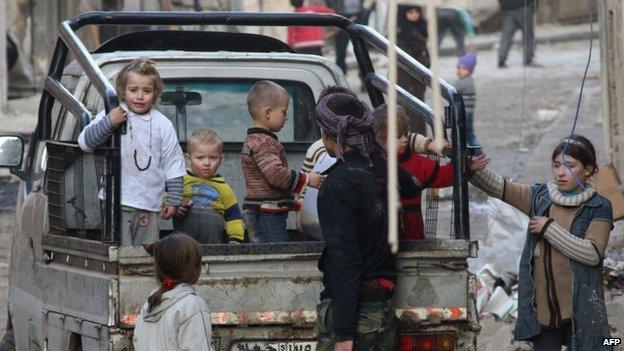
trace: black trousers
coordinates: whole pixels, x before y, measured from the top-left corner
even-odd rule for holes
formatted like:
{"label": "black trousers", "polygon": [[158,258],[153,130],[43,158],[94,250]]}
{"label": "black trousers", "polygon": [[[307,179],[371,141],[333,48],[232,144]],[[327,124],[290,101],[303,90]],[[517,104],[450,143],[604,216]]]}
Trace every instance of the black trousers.
{"label": "black trousers", "polygon": [[556,329],[542,329],[542,332],[530,340],[533,342],[534,351],[560,351],[563,345],[570,349],[572,334],[572,322],[567,323]]}

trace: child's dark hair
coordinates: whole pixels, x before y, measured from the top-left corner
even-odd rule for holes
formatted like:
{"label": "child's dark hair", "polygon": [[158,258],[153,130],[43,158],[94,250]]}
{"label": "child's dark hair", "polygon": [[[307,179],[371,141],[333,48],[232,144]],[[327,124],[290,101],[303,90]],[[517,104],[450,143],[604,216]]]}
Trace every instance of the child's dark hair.
{"label": "child's dark hair", "polygon": [[408,12],[412,10],[415,10],[422,15],[423,13],[423,11],[422,6],[411,6],[408,10]]}
{"label": "child's dark hair", "polygon": [[329,86],[321,91],[317,103],[321,101],[325,96],[332,94],[346,94],[351,96],[357,99],[357,95],[352,91],[349,89],[345,87],[337,86]]}
{"label": "child's dark hair", "polygon": [[156,277],[160,286],[158,290],[151,295],[148,299],[148,312],[161,303],[163,293],[182,283],[191,284],[195,284],[198,280],[201,273],[201,263],[202,253],[200,247],[194,239],[187,235],[181,232],[175,232],[154,243],[144,246],[147,252],[154,257],[155,265]]}
{"label": "child's dark hair", "polygon": [[294,7],[299,7],[303,6],[304,2],[304,0],[290,0],[290,4]]}
{"label": "child's dark hair", "polygon": [[[385,103],[375,109],[373,114],[374,120],[374,131],[377,138],[382,139],[386,138],[387,129],[388,109]],[[409,131],[409,118],[405,110],[401,105],[397,105],[397,137],[399,137],[407,135]]]}
{"label": "child's dark hair", "polygon": [[154,61],[148,58],[138,58],[129,63],[121,70],[116,79],[115,83],[116,93],[119,100],[124,102],[124,96],[128,74],[133,73],[141,75],[152,76],[154,77],[154,95],[157,100],[164,88],[164,84],[160,75],[157,69]]}
{"label": "child's dark hair", "polygon": [[[565,148],[566,154],[578,160],[586,167],[591,166],[593,170],[590,176],[598,172],[598,167],[596,157],[596,152],[594,147],[590,140],[580,135],[576,135],[576,134],[561,140],[561,142],[557,145],[553,151],[551,160],[554,161],[557,156],[563,153]],[[566,150],[566,144],[568,145]]]}
{"label": "child's dark hair", "polygon": [[274,82],[267,80],[260,80],[251,87],[247,99],[247,104],[248,110],[252,118],[257,118],[257,115],[263,106],[268,106],[275,107],[280,103],[282,95],[288,99],[288,93],[282,86]]}

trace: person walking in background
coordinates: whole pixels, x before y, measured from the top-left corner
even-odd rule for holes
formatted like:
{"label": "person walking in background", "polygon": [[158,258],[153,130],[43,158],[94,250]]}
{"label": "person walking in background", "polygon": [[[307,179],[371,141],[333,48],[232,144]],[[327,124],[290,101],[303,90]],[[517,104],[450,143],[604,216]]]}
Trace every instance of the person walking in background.
{"label": "person walking in background", "polygon": [[[355,22],[360,22],[363,9],[363,0],[326,0],[327,5],[333,9],[336,13],[349,19]],[[336,64],[340,67],[345,75],[347,71],[346,62],[346,54],[349,41],[349,35],[343,31],[341,29],[335,38]]]}
{"label": "person walking in background", "polygon": [[438,33],[438,46],[440,47],[446,33],[450,30],[457,46],[455,51],[457,56],[461,56],[465,54],[465,41],[466,29],[463,20],[462,15],[458,9],[454,7],[441,7],[437,9]]}
{"label": "person walking in background", "polygon": [[508,54],[513,42],[513,37],[517,29],[521,29],[523,33],[524,53],[524,65],[529,66],[537,66],[534,62],[534,14],[536,5],[534,0],[499,0],[501,10],[502,22],[498,66],[500,68],[507,68],[506,62]]}
{"label": "person walking in background", "polygon": [[[462,96],[464,102],[466,117],[466,136],[467,144],[471,146],[478,146],[479,144],[474,131],[474,112],[476,104],[476,91],[474,81],[472,76],[477,62],[477,57],[475,52],[470,52],[459,58],[457,66],[457,72],[458,80],[455,85],[458,91]],[[480,154],[482,153],[480,149],[475,149],[475,154]]]}
{"label": "person walking in background", "polygon": [[369,24],[370,19],[372,12],[376,11],[377,7],[377,3],[376,0],[363,0],[363,8],[358,22],[364,24]]}
{"label": "person walking in background", "polygon": [[[397,43],[399,47],[426,67],[430,67],[430,59],[427,44],[428,37],[427,22],[423,15],[422,6],[417,6],[399,5],[397,13],[398,16],[397,21],[398,26],[397,31]],[[426,85],[411,76],[399,67],[398,78],[398,84],[419,100],[424,101]],[[426,135],[426,124],[424,119],[415,116],[411,116],[410,121],[410,129],[416,133]]]}
{"label": "person walking in background", "polygon": [[[308,54],[313,54],[322,56],[322,48],[324,44],[325,36],[324,30],[322,27],[300,26],[288,26],[287,39],[288,44],[299,53]],[[326,6],[318,5],[308,5],[305,0],[291,0],[290,3],[294,8],[294,13],[336,13],[333,9]]]}

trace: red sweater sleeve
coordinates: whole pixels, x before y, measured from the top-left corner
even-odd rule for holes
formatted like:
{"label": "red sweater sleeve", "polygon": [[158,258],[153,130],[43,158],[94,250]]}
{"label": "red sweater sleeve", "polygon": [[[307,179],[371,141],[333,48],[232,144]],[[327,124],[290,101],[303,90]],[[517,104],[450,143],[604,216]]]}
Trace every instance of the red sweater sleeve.
{"label": "red sweater sleeve", "polygon": [[308,6],[308,9],[316,13],[330,13],[332,14],[336,12],[331,8],[326,6],[318,5],[310,5],[312,6]]}
{"label": "red sweater sleeve", "polygon": [[297,30],[296,27],[291,26],[287,28],[287,41],[288,45],[292,47],[293,45],[293,44],[297,42],[297,37],[296,39],[297,34]]}
{"label": "red sweater sleeve", "polygon": [[410,158],[407,164],[401,163],[406,169],[420,181],[422,185],[428,188],[439,188],[452,186],[453,182],[453,164],[448,164],[440,167],[438,162],[416,153],[413,153]]}
{"label": "red sweater sleeve", "polygon": [[448,187],[453,185],[453,165],[450,163],[439,167],[437,174],[433,180],[433,181],[429,186],[429,188],[439,188]]}

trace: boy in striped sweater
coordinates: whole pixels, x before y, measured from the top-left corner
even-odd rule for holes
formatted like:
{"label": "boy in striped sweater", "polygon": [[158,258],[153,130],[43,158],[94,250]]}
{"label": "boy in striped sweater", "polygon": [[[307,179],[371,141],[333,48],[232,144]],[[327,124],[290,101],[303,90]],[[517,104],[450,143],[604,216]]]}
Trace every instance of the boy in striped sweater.
{"label": "boy in striped sweater", "polygon": [[324,177],[317,173],[307,173],[290,169],[287,164],[285,150],[275,134],[280,131],[286,122],[289,99],[285,89],[273,82],[264,80],[256,83],[251,88],[247,99],[248,109],[253,121],[253,127],[248,130],[241,154],[242,168],[246,183],[246,194],[243,204],[244,215],[250,237],[255,242],[283,242],[288,241],[286,226],[288,212],[299,208],[293,194],[299,193],[307,185],[314,187],[319,187]]}

